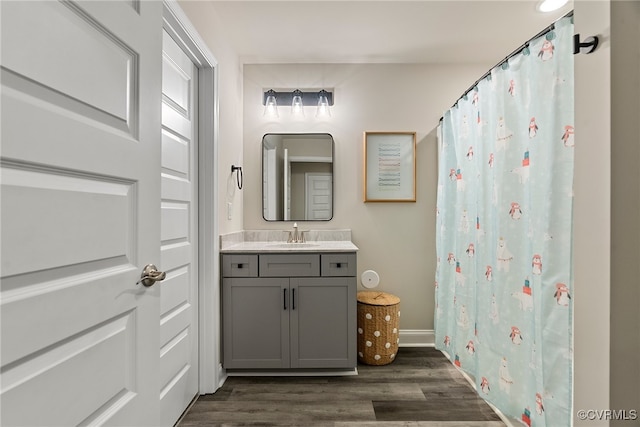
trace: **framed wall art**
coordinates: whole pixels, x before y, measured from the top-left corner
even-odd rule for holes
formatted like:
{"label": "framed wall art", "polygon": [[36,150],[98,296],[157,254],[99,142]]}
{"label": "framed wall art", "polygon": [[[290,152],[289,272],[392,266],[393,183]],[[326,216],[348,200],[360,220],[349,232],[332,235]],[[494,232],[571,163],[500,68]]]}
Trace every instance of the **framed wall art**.
{"label": "framed wall art", "polygon": [[416,132],[364,132],[364,202],[416,202]]}

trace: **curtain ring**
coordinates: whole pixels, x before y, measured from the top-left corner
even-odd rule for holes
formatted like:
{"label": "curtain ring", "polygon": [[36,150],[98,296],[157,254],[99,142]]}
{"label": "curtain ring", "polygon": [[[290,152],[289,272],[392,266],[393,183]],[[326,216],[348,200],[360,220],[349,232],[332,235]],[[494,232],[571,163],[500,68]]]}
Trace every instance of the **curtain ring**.
{"label": "curtain ring", "polygon": [[236,172],[236,178],[238,189],[242,190],[243,184],[243,176],[242,167],[232,165],[231,168],[231,173]]}

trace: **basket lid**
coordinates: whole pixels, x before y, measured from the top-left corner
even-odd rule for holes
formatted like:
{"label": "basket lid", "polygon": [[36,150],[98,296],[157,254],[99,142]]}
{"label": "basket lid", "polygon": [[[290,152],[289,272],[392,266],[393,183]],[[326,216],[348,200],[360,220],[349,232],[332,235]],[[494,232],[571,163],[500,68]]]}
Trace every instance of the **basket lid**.
{"label": "basket lid", "polygon": [[372,305],[384,306],[395,305],[400,302],[400,298],[394,295],[387,293],[376,291],[361,291],[357,293],[357,301],[361,303]]}

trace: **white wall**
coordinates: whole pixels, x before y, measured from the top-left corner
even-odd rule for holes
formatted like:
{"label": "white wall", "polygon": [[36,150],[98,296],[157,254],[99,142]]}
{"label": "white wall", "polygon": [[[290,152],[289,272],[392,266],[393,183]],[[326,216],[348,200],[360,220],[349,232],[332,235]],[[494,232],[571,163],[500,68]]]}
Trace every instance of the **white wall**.
{"label": "white wall", "polygon": [[[359,275],[366,269],[375,269],[381,276],[380,290],[398,295],[401,299],[401,330],[433,331],[435,256],[435,212],[437,155],[434,130],[443,112],[451,106],[467,88],[493,64],[473,66],[441,66],[398,64],[282,64],[278,65],[244,65],[244,164],[245,168],[244,211],[244,229],[291,229],[292,222],[267,222],[262,219],[261,174],[261,142],[263,134],[273,132],[327,132],[333,135],[335,142],[335,163],[334,167],[335,195],[334,217],[331,221],[303,223],[302,227],[316,229],[351,228],[354,243],[360,248],[358,256]],[[363,131],[417,131],[417,203],[363,203]],[[287,108],[280,107],[280,120],[270,122],[263,117],[262,90],[270,88],[299,88],[330,88],[335,90],[331,119],[321,122],[316,120],[314,107],[307,108],[305,120],[292,121]],[[402,342],[410,340],[405,333]]]}
{"label": "white wall", "polygon": [[[611,177],[611,345],[611,377],[610,404],[613,409],[635,409],[640,412],[640,321],[640,226],[640,170],[638,166],[640,161],[640,1],[613,1],[611,5],[611,156],[612,160]],[[640,425],[640,419],[636,419],[635,424],[620,420],[610,424],[618,426]]]}
{"label": "white wall", "polygon": [[[218,171],[217,182],[219,198],[218,203],[219,233],[224,234],[243,229],[243,220],[242,216],[243,204],[242,192],[236,188],[235,174],[231,175],[231,165],[242,165],[243,161],[242,138],[243,127],[242,116],[242,68],[237,55],[227,43],[224,34],[220,31],[219,18],[211,3],[203,1],[179,1],[179,4],[202,38],[218,62],[217,72],[218,82],[219,120],[217,129],[218,139]],[[228,219],[228,203],[232,204],[232,219]]]}
{"label": "white wall", "polygon": [[609,1],[576,2],[574,16],[575,32],[584,35],[606,35],[597,51],[589,55],[575,55],[575,121],[576,137],[574,184],[574,360],[574,425],[594,425],[593,421],[582,421],[575,417],[576,410],[609,409],[609,364],[610,270],[609,260],[610,246],[610,130],[610,78]]}
{"label": "white wall", "polygon": [[[575,56],[576,127],[574,226],[574,268],[575,274],[574,309],[575,316],[574,353],[574,411],[603,409],[622,410],[640,410],[640,318],[640,288],[637,281],[640,276],[640,226],[640,170],[637,165],[640,160],[640,1],[579,1],[575,3],[575,31],[583,36],[600,35],[601,45],[594,54]],[[640,426],[640,418],[625,421],[581,420],[575,417],[575,426]]]}

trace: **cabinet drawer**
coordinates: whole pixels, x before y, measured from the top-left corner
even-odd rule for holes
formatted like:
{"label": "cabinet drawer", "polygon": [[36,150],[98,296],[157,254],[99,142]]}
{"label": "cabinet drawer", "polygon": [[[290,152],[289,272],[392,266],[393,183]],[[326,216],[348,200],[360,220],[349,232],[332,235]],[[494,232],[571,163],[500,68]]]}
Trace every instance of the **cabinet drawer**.
{"label": "cabinet drawer", "polygon": [[357,272],[356,258],[356,254],[352,253],[342,253],[338,254],[321,254],[321,276],[347,277],[356,276]]}
{"label": "cabinet drawer", "polygon": [[223,277],[258,277],[258,255],[254,254],[235,254],[233,255],[223,255],[222,262],[222,269]]}
{"label": "cabinet drawer", "polygon": [[261,254],[259,257],[259,271],[261,277],[315,277],[320,275],[320,258],[319,254]]}

